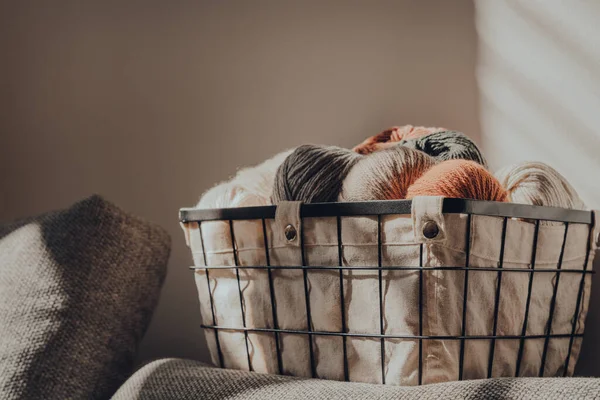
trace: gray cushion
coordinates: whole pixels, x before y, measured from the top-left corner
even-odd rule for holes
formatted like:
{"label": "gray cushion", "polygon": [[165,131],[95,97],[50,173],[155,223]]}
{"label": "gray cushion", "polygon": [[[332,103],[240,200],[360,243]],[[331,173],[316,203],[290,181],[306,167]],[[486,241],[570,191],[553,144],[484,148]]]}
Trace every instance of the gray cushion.
{"label": "gray cushion", "polygon": [[0,227],[0,399],[24,399],[109,398],[132,372],[135,351],[149,323],[165,276],[170,247],[170,238],[164,230],[125,213],[98,196],[94,196],[78,203],[68,209]]}
{"label": "gray cushion", "polygon": [[150,363],[139,370],[120,388],[113,400],[150,399],[275,399],[279,400],[298,399],[339,399],[343,400],[362,399],[502,399],[532,399],[549,400],[553,399],[594,398],[600,396],[600,379],[594,378],[507,378],[453,382],[410,387],[391,386],[356,383],[352,383],[261,374],[234,370],[219,369],[194,361],[174,359],[165,359]]}

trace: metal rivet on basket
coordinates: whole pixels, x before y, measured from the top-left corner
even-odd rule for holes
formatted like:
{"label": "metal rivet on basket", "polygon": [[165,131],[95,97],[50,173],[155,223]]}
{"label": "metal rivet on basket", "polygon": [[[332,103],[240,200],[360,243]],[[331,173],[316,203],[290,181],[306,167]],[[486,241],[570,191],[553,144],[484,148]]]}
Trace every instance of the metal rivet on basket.
{"label": "metal rivet on basket", "polygon": [[438,225],[433,221],[427,221],[423,226],[423,233],[424,237],[428,239],[432,239],[436,237],[438,235],[439,231]]}
{"label": "metal rivet on basket", "polygon": [[295,240],[297,236],[297,232],[295,227],[293,225],[289,224],[285,227],[284,233],[287,240],[287,241],[291,242]]}

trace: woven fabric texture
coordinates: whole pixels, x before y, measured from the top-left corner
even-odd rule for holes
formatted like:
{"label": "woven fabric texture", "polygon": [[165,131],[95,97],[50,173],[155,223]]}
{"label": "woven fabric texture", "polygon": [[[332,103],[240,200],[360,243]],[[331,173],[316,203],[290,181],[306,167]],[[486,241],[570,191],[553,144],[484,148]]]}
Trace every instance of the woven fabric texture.
{"label": "woven fabric texture", "polygon": [[345,400],[360,399],[418,399],[526,399],[530,400],[575,399],[588,399],[600,397],[600,379],[594,378],[506,378],[442,383],[413,387],[390,386],[299,378],[254,373],[242,371],[212,368],[195,361],[172,359],[165,359],[150,363],[135,373],[119,390],[112,399],[119,400],[142,399],[152,400],[185,399],[276,399],[280,400],[303,399],[341,399]]}
{"label": "woven fabric texture", "polygon": [[127,214],[98,196],[93,196],[66,209],[0,227],[0,399],[50,399],[109,398],[131,374],[136,348],[147,327],[156,304],[165,274],[170,248],[170,238],[164,230]]}

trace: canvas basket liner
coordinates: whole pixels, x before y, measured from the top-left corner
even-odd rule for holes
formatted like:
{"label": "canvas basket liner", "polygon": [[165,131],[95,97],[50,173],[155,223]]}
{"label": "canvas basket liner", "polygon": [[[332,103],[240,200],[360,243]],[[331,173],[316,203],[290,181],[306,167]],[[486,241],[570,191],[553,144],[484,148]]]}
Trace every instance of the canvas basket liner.
{"label": "canvas basket liner", "polygon": [[[292,202],[279,204],[275,219],[188,221],[183,226],[193,257],[203,327],[213,363],[228,368],[319,378],[400,385],[414,385],[455,380],[513,376],[571,376],[579,355],[590,296],[591,276],[571,270],[591,271],[597,233],[589,231],[598,224],[563,223],[467,214],[442,214],[441,197],[415,197],[410,215],[384,215],[300,218],[300,203]],[[343,270],[319,268],[310,269],[242,268],[268,266],[351,267]],[[423,235],[424,224],[434,222],[439,231],[431,240]],[[285,228],[291,225],[300,235],[293,241],[286,237]],[[422,267],[402,270],[384,269],[392,266]],[[349,336],[319,334],[313,332],[345,333]],[[443,267],[469,267],[465,269],[435,269]],[[383,267],[363,271],[361,267]]]}

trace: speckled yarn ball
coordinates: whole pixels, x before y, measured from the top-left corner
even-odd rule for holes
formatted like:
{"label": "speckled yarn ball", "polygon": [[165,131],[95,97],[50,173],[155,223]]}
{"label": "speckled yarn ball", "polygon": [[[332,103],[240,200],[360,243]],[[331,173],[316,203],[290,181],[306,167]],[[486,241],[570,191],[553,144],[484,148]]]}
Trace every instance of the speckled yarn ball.
{"label": "speckled yarn ball", "polygon": [[445,128],[424,127],[420,126],[416,127],[411,125],[405,125],[403,126],[395,126],[387,129],[376,135],[370,137],[366,139],[361,143],[352,149],[356,152],[365,155],[377,151],[392,147],[402,140],[414,139],[437,132],[446,131]]}
{"label": "speckled yarn ball", "polygon": [[376,152],[364,157],[351,169],[343,183],[339,199],[341,201],[395,200],[396,199],[405,199],[408,187],[437,162],[427,154],[412,149],[400,146],[394,147]]}
{"label": "speckled yarn ball", "polygon": [[419,138],[407,140],[402,140],[400,144],[407,147],[422,151],[441,161],[456,159],[472,160],[487,168],[487,163],[482,153],[473,141],[461,132],[453,131],[444,131],[430,134]]}

